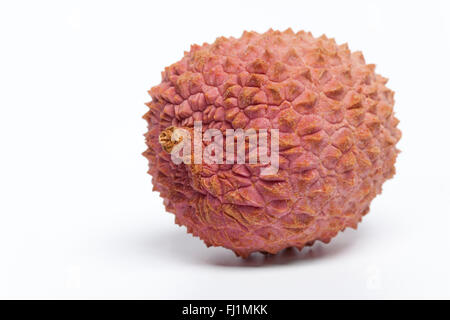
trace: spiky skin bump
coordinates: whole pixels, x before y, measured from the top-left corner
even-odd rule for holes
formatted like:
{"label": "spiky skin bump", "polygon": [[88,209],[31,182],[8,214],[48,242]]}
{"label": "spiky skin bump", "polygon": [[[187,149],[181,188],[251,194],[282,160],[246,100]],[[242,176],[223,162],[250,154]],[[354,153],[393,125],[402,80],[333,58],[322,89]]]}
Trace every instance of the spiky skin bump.
{"label": "spiky skin bump", "polygon": [[[149,172],[153,178],[154,190],[159,191],[167,211],[174,213],[176,223],[187,227],[188,232],[203,239],[208,246],[224,246],[243,258],[256,251],[275,253],[287,247],[302,248],[318,240],[328,243],[338,232],[348,227],[355,228],[368,211],[372,199],[381,192],[382,184],[396,173],[394,166],[398,152],[396,145],[402,133],[397,129],[398,120],[393,115],[394,93],[385,86],[387,79],[374,72],[375,65],[365,63],[363,55],[359,52],[350,53],[347,44],[340,45],[324,36],[317,38],[303,31],[296,33],[289,29],[283,32],[270,30],[266,33],[244,32],[240,39],[219,37],[213,44],[193,45],[180,61],[166,68],[162,75],[162,83],[148,91],[153,100],[147,104],[150,109],[144,117],[148,122],[148,131],[145,136],[148,148],[143,154],[149,161]],[[280,130],[280,169],[275,176],[261,176],[259,165],[175,165],[158,141],[160,133],[169,127],[191,127],[196,120],[202,121],[203,129],[216,128],[223,131],[229,128],[275,128]]]}

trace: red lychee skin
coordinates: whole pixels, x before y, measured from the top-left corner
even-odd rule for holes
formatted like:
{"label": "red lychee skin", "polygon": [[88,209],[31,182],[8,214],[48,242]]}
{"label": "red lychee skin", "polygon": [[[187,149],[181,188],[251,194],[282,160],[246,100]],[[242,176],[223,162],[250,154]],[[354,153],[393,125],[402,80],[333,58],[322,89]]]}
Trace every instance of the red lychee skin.
{"label": "red lychee skin", "polygon": [[[287,247],[303,248],[317,240],[327,243],[346,227],[356,228],[358,223],[368,211],[372,199],[381,192],[382,183],[394,175],[397,153],[396,145],[402,133],[397,129],[398,120],[393,115],[394,93],[385,86],[387,79],[374,73],[375,65],[365,63],[362,53],[349,51],[347,44],[337,45],[334,40],[326,37],[314,38],[311,34],[302,31],[295,33],[289,29],[283,32],[270,30],[266,33],[244,32],[240,39],[219,37],[213,44],[193,45],[180,61],[166,68],[162,75],[162,83],[148,91],[153,99],[147,104],[150,109],[144,117],[148,122],[148,131],[145,136],[148,148],[143,154],[149,161],[149,172],[153,178],[154,190],[159,191],[167,211],[174,213],[176,223],[187,227],[188,232],[203,239],[208,246],[221,246],[231,249],[239,256],[245,257],[256,251],[275,253]],[[259,165],[196,165],[174,164],[158,142],[159,134],[170,126],[191,128],[196,120],[202,121],[203,129],[254,128],[280,129],[280,169],[276,175],[262,177]]]}

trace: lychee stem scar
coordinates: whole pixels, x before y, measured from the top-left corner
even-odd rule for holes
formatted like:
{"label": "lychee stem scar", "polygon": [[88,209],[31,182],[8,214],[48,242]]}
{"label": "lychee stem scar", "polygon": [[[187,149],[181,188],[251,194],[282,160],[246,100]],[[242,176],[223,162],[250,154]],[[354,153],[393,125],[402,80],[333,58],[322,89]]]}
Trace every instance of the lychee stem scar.
{"label": "lychee stem scar", "polygon": [[176,129],[176,127],[172,126],[170,126],[161,132],[159,136],[159,142],[165,152],[170,153],[176,145],[182,141],[182,136],[178,135],[173,136]]}

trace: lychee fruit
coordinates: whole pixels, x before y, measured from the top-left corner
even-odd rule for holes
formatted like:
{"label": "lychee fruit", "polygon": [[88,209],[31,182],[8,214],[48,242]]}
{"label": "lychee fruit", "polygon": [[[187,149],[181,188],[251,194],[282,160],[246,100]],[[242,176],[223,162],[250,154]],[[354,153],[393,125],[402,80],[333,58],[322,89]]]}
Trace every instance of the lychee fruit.
{"label": "lychee fruit", "polygon": [[[375,73],[375,65],[366,63],[361,52],[351,52],[346,44],[339,45],[332,39],[323,36],[316,38],[304,31],[295,33],[290,29],[283,32],[270,30],[264,33],[246,32],[239,38],[217,38],[213,44],[193,45],[180,61],[164,69],[161,83],[148,91],[153,101],[146,103],[150,110],[143,116],[148,123],[148,131],[145,136],[148,149],[143,154],[149,161],[149,172],[153,179],[154,190],[159,191],[167,211],[173,213],[177,224],[186,226],[188,232],[201,238],[209,246],[220,246],[233,250],[238,256],[246,257],[253,252],[276,253],[285,248],[294,247],[301,249],[317,240],[327,243],[346,227],[356,228],[364,215],[368,213],[371,201],[381,192],[383,183],[394,175],[396,157],[399,152],[396,145],[401,136],[393,111],[394,93],[386,87],[387,79]],[[223,145],[210,146],[219,141],[217,133],[225,137],[230,130],[256,133],[259,138],[263,132],[267,139],[278,137],[277,170],[269,174],[262,172],[272,164],[251,161],[249,154],[255,148],[250,135],[243,137],[245,157],[229,162],[221,149]],[[195,135],[195,123],[201,123],[200,133],[204,134],[199,143],[191,142],[190,153],[183,155],[185,161],[173,161],[173,148],[188,141],[180,135],[175,137],[178,128]],[[268,142],[266,150],[259,144],[256,149],[275,155],[275,148]],[[204,137],[208,129],[215,129],[215,137]],[[195,152],[203,156],[200,163],[193,161]],[[207,152],[211,155],[219,155],[211,161],[204,159]]]}

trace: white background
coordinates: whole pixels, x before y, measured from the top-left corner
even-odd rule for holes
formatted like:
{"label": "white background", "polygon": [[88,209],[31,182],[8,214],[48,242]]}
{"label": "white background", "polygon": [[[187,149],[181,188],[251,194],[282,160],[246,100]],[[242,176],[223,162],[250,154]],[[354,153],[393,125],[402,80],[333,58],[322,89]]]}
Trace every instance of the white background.
{"label": "white background", "polygon": [[[449,136],[450,120],[450,9],[448,1],[229,1],[192,1],[1,1],[0,9],[0,298],[255,298],[282,299],[307,298],[450,298]],[[299,253],[291,251],[269,258],[257,255],[248,260],[237,259],[233,253],[221,248],[206,248],[202,242],[174,224],[174,217],[166,212],[157,193],[152,193],[151,179],[147,174],[147,161],[140,155],[145,149],[143,134],[147,124],[140,117],[146,112],[147,90],[160,82],[160,73],[164,67],[180,59],[191,44],[214,41],[217,36],[240,36],[243,30],[265,31],[270,28],[279,29],[308,30],[318,37],[323,33],[340,43],[348,42],[352,50],[363,50],[367,63],[377,63],[377,72],[390,79],[389,85],[396,93],[396,111],[403,133],[395,178],[385,184],[383,193],[374,200],[369,214],[356,231],[348,229],[328,245],[318,244]]]}

